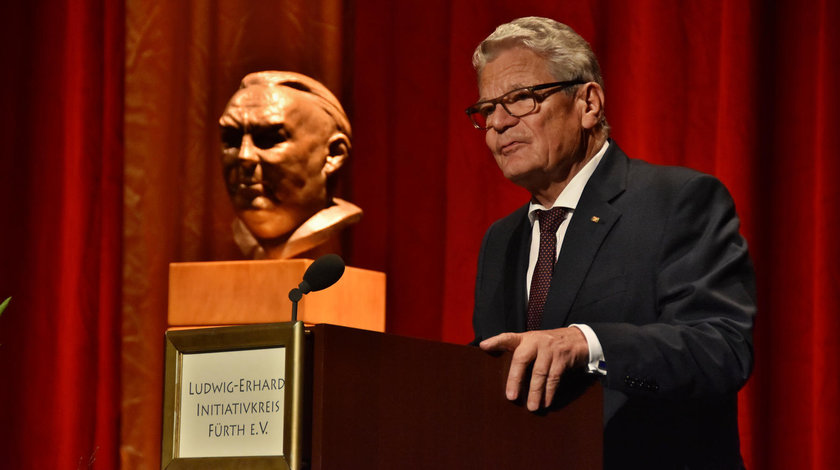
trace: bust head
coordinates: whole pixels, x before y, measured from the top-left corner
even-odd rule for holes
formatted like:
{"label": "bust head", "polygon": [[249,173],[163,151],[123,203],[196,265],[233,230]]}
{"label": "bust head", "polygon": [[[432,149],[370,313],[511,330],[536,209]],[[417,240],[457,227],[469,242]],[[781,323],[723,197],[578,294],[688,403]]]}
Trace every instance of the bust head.
{"label": "bust head", "polygon": [[309,77],[291,72],[266,71],[249,74],[242,81],[240,88],[229,101],[219,121],[221,128],[223,170],[227,189],[237,215],[251,233],[263,247],[284,243],[293,232],[314,215],[332,204],[333,175],[349,156],[351,148],[349,121],[336,97],[320,83]]}

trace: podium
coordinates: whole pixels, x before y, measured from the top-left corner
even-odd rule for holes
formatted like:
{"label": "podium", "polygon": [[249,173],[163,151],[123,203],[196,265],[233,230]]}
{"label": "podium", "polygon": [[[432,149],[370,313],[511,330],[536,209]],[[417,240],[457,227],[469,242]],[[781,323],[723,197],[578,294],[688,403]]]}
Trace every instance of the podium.
{"label": "podium", "polygon": [[584,377],[574,377],[564,383],[552,409],[538,413],[529,412],[522,401],[513,404],[504,397],[504,389],[511,357],[510,353],[493,356],[474,347],[434,342],[329,325],[317,325],[309,329],[312,344],[311,469],[339,469],[362,468],[375,469],[478,468],[537,469],[541,468],[602,469],[602,390]]}
{"label": "podium", "polygon": [[[602,469],[602,389],[585,375],[565,377],[552,408],[535,413],[526,410],[523,399],[513,404],[504,397],[504,388],[511,357],[509,353],[492,355],[473,347],[436,342],[320,323],[305,329],[303,336],[300,405],[300,467],[315,470],[349,469],[506,468],[545,468]],[[214,468],[287,468],[263,458],[256,467],[244,462]],[[229,328],[207,329],[171,332],[166,335],[221,335]],[[171,377],[167,358],[167,389],[179,379]],[[165,436],[164,447],[173,448]],[[164,453],[163,466],[167,469],[167,457]],[[193,468],[177,465],[170,468]]]}

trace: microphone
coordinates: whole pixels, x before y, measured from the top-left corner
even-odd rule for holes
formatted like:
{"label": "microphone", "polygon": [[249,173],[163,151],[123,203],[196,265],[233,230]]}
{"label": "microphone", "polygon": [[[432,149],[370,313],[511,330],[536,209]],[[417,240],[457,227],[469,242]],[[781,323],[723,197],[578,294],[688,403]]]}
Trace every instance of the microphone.
{"label": "microphone", "polygon": [[289,298],[292,302],[292,316],[291,320],[293,323],[297,321],[297,305],[304,294],[325,289],[338,281],[344,273],[345,267],[343,259],[336,254],[328,254],[318,258],[308,267],[303,276],[303,280],[297,287],[292,289],[289,293]]}
{"label": "microphone", "polygon": [[332,285],[340,279],[345,269],[345,264],[341,257],[336,254],[328,254],[318,258],[308,267],[303,276],[303,280],[298,286],[302,294],[306,294],[310,292],[322,290]]}

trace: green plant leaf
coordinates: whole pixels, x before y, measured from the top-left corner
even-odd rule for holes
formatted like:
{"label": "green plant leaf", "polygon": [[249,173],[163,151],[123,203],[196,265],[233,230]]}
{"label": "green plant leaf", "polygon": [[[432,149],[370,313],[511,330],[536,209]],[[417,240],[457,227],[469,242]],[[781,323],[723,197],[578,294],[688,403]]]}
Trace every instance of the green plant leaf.
{"label": "green plant leaf", "polygon": [[10,296],[9,298],[5,299],[0,306],[0,313],[1,315],[10,302],[11,298]]}

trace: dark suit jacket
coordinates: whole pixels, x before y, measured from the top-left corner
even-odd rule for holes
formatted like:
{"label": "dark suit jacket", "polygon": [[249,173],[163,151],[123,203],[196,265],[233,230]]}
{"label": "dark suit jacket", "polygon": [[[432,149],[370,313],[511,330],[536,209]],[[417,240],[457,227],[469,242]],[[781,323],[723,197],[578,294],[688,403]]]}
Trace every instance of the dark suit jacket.
{"label": "dark suit jacket", "polygon": [[[542,329],[552,329],[579,322],[591,326],[602,344],[608,373],[604,378],[605,462],[606,468],[740,468],[741,462],[738,437],[736,393],[749,377],[753,363],[752,330],[755,308],[754,274],[744,239],[738,234],[739,223],[730,194],[717,179],[685,168],[657,166],[629,158],[612,142],[586,186],[565,235],[544,309]],[[531,228],[525,206],[493,224],[486,233],[480,253],[476,284],[474,320],[475,342],[503,332],[524,332],[527,300],[525,290]]]}

